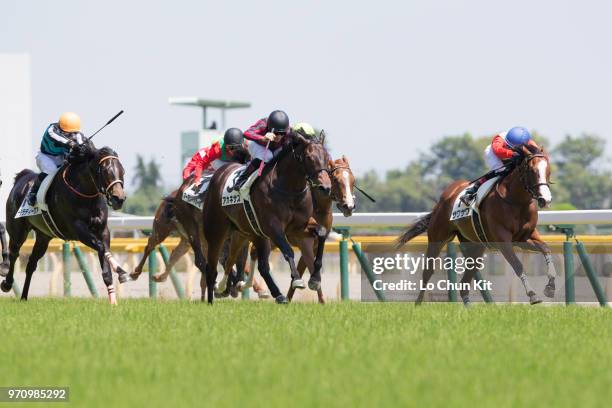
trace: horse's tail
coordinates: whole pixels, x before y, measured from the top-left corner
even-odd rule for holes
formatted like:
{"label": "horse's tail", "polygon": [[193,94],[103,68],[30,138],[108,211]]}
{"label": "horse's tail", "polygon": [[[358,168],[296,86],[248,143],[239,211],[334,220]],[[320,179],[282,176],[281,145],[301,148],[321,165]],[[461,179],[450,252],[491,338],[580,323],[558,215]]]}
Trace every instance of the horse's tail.
{"label": "horse's tail", "polygon": [[427,230],[431,220],[433,212],[430,212],[423,216],[418,218],[415,223],[410,226],[403,234],[399,236],[395,243],[395,248],[399,249],[405,245],[406,243]]}

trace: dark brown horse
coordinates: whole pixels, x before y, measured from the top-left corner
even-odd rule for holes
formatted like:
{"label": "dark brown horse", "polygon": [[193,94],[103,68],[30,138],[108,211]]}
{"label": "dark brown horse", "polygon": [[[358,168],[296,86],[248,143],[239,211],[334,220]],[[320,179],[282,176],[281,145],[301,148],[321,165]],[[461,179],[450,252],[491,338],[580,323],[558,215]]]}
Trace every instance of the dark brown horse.
{"label": "dark brown horse", "polygon": [[[102,268],[102,275],[107,288],[110,302],[115,305],[116,299],[111,272],[111,268],[118,274],[120,283],[127,280],[127,274],[119,265],[110,252],[110,233],[107,226],[108,211],[107,204],[117,210],[121,208],[126,197],[123,188],[124,170],[115,151],[107,147],[98,150],[90,142],[73,148],[68,160],[59,170],[46,195],[48,208],[62,239],[79,241],[96,251]],[[9,249],[9,272],[1,284],[2,291],[7,292],[12,288],[15,264],[22,246],[31,230],[35,231],[36,240],[26,266],[26,277],[21,298],[27,300],[31,277],[36,268],[38,260],[45,254],[52,236],[45,233],[48,229],[41,215],[19,218],[15,216],[31,185],[39,175],[27,169],[17,174],[6,205],[7,229],[10,238]]]}
{"label": "dark brown horse", "polygon": [[[552,262],[551,251],[541,238],[536,228],[538,217],[537,206],[543,207],[551,203],[552,197],[549,186],[550,168],[549,159],[544,150],[534,146],[525,146],[520,149],[520,160],[516,167],[491,190],[482,201],[480,211],[483,227],[489,245],[500,251],[522,282],[531,304],[541,303],[541,301],[528,281],[522,264],[513,249],[514,245],[541,252],[545,257],[549,281],[544,290],[546,297],[554,297],[556,273]],[[469,217],[449,222],[455,199],[469,183],[465,181],[456,181],[446,188],[432,211],[413,224],[398,240],[398,248],[416,236],[426,231],[428,236],[428,245],[425,258],[436,258],[447,243],[457,236],[462,244],[464,256],[476,259],[484,254],[485,246],[474,232]],[[469,284],[477,270],[473,267],[464,273],[461,282]],[[432,275],[434,270],[427,266],[423,271],[423,288]],[[469,290],[461,290],[460,294],[465,304],[469,304]],[[420,291],[416,304],[423,302],[424,290]]]}
{"label": "dark brown horse", "polygon": [[[190,244],[187,230],[193,234],[197,232],[190,231],[193,227],[193,223],[189,223],[187,227],[182,226],[178,221],[175,215],[176,210],[175,205],[175,201],[179,190],[175,190],[169,194],[166,198],[162,199],[155,213],[151,234],[149,236],[142,258],[130,276],[134,280],[139,277],[149,256],[153,250],[172,234],[177,234],[180,238],[179,243],[175,249],[171,252],[168,262],[164,270],[154,275],[153,280],[157,282],[165,282],[170,271],[174,266],[190,249]],[[266,290],[261,286],[257,280],[253,279],[253,286],[256,293],[261,297],[266,297]],[[244,269],[246,262],[246,251],[245,249],[236,266],[238,270],[237,275]],[[189,210],[195,218],[202,216],[196,207],[190,206]],[[226,291],[223,291],[222,296],[231,293],[234,297],[238,292],[232,287],[228,287]],[[230,282],[234,284],[238,282]]]}
{"label": "dark brown horse", "polygon": [[233,232],[228,256],[224,265],[225,273],[229,274],[230,269],[236,261],[237,254],[247,240],[253,242],[257,250],[258,268],[273,296],[279,304],[287,302],[269,273],[270,240],[279,248],[290,267],[292,280],[291,287],[300,289],[305,287],[296,267],[291,243],[297,245],[311,274],[309,287],[314,290],[320,288],[320,274],[315,273],[313,248],[315,240],[311,234],[306,233],[306,228],[313,213],[313,202],[309,183],[329,194],[331,183],[327,170],[330,157],[323,145],[323,140],[310,140],[298,135],[291,135],[287,140],[280,153],[267,164],[262,175],[252,186],[250,198],[254,206],[263,235],[258,234],[251,226],[242,204],[222,206],[222,195],[227,179],[239,165],[227,165],[218,170],[212,178],[204,205],[203,215],[205,236],[208,244],[206,273],[208,302],[213,303],[213,287],[217,274],[216,266],[223,243],[229,235]]}

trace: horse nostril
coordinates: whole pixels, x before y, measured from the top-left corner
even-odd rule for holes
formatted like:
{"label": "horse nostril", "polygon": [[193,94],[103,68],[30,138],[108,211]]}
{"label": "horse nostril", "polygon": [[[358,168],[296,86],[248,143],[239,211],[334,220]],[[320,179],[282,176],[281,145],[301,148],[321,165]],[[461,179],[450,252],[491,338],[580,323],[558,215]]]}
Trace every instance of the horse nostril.
{"label": "horse nostril", "polygon": [[538,205],[540,208],[544,208],[547,204],[547,201],[543,198],[538,198],[537,203],[538,201]]}

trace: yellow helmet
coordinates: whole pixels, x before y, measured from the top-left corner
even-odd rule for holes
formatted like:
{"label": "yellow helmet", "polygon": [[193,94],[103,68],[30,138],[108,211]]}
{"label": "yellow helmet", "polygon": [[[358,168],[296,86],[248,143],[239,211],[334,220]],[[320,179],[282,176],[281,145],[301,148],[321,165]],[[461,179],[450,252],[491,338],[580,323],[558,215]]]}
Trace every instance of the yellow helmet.
{"label": "yellow helmet", "polygon": [[58,124],[61,130],[68,133],[79,132],[81,129],[81,121],[79,115],[73,112],[66,112],[61,115],[59,119]]}
{"label": "yellow helmet", "polygon": [[292,127],[293,131],[307,138],[313,138],[317,135],[314,129],[310,124],[302,122],[297,124]]}

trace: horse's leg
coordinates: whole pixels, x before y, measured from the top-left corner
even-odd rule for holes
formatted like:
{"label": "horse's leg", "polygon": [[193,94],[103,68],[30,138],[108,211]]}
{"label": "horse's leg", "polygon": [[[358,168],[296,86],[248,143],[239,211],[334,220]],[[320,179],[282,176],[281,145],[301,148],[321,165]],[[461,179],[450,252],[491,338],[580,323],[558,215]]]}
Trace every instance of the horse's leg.
{"label": "horse's leg", "polygon": [[48,247],[51,238],[41,233],[37,233],[35,243],[34,245],[26,266],[26,276],[24,286],[22,290],[21,300],[27,300],[32,275],[36,269],[38,261],[40,260],[45,253]]}
{"label": "horse's leg", "polygon": [[279,249],[283,255],[284,259],[288,262],[290,268],[292,281],[291,282],[291,287],[298,289],[304,289],[305,285],[303,281],[300,277],[295,264],[294,252],[290,244],[287,240],[284,230],[278,222],[271,221],[274,233],[269,236],[273,242]]}
{"label": "horse's leg", "polygon": [[551,251],[547,244],[543,242],[537,230],[534,230],[530,238],[526,242],[523,248],[530,250],[535,250],[542,253],[546,263],[548,282],[544,289],[544,295],[550,298],[554,298],[555,292],[555,279],[557,275],[555,266],[552,259]]}
{"label": "horse's leg", "polygon": [[[233,270],[234,265],[238,266],[236,262],[243,251],[245,239],[241,237],[237,234],[234,234],[231,238],[229,243],[229,247],[223,264],[224,268],[224,276],[227,277],[231,274],[237,273],[238,272]],[[238,279],[239,278],[235,277],[235,282],[230,282],[230,290],[233,297],[237,297],[238,283]],[[243,268],[241,268],[242,274],[244,273]]]}
{"label": "horse's leg", "polygon": [[524,272],[523,266],[519,259],[516,255],[512,246],[512,242],[509,239],[500,243],[499,246],[500,251],[506,260],[509,262],[516,274],[524,285],[525,291],[530,300],[530,302],[533,306],[533,304],[541,303],[541,301],[528,281],[526,274]]}
{"label": "horse's leg", "polygon": [[188,252],[190,246],[188,240],[181,236],[179,243],[175,249],[171,253],[167,264],[163,272],[158,273],[153,276],[153,280],[157,282],[162,282],[166,281],[171,269],[175,266],[178,261]]}
{"label": "horse's leg", "polygon": [[269,261],[269,257],[271,249],[269,240],[264,238],[260,238],[254,243],[257,251],[257,257],[258,269],[272,295],[275,299],[276,303],[283,304],[287,304],[287,299],[280,291],[270,273]]}
{"label": "horse's leg", "polygon": [[[427,284],[434,272],[434,268],[430,264],[429,260],[437,258],[442,248],[445,244],[445,242],[435,242],[429,241],[426,252],[425,261],[425,266],[423,270],[422,282],[420,286],[424,288]],[[425,291],[426,290],[421,288],[417,299],[415,305],[419,305],[423,302]]]}
{"label": "horse's leg", "polygon": [[154,249],[166,239],[174,229],[172,225],[170,224],[158,222],[155,219],[152,232],[148,239],[143,255],[140,261],[133,272],[130,274],[130,278],[134,280],[138,279],[149,256]]}
{"label": "horse's leg", "polygon": [[19,256],[20,249],[26,240],[31,227],[29,223],[23,218],[17,219],[7,219],[7,230],[10,238],[9,245],[9,269],[5,279],[0,283],[0,288],[3,292],[7,292],[11,290],[14,282],[14,270],[17,259]]}
{"label": "horse's leg", "polygon": [[235,258],[238,248],[236,248],[237,243],[242,245],[242,241],[237,237],[237,233],[236,236],[232,236],[229,240],[224,240],[222,245],[220,260],[221,258],[221,263],[224,267],[224,275],[219,283],[215,286],[215,293],[219,295],[219,294],[223,294],[228,295],[227,286],[228,281],[232,272],[231,265],[229,269],[225,267],[227,262],[230,257],[230,254],[234,253],[234,258],[232,261],[232,266],[235,261]]}
{"label": "horse's leg", "polygon": [[110,250],[110,232],[107,226],[102,232],[102,242],[104,249],[104,254],[112,270],[118,275],[118,281],[121,283],[125,283],[130,279],[128,274],[115,259]]}
{"label": "horse's leg", "polygon": [[[477,270],[474,264],[472,267],[466,269],[461,280],[462,285],[459,293],[465,307],[468,307],[472,304],[469,296],[469,289],[464,289],[464,287],[470,287],[466,284],[470,284]],[[461,237],[460,236],[461,244],[461,250],[465,258],[477,259],[483,256],[485,249],[483,245],[476,243],[471,243]]]}
{"label": "horse's leg", "polygon": [[10,264],[8,253],[8,247],[6,239],[6,230],[4,224],[0,223],[0,242],[2,249],[2,261],[0,264],[0,276],[5,276],[8,272]]}
{"label": "horse's leg", "polygon": [[82,220],[77,220],[74,225],[79,241],[93,249],[97,252],[102,271],[102,277],[107,289],[109,301],[112,305],[117,305],[116,295],[111,270],[110,259],[115,259],[106,255],[111,253],[107,251],[104,239],[108,239],[110,243],[110,234],[107,227],[101,237],[99,237],[89,230],[89,226]]}

